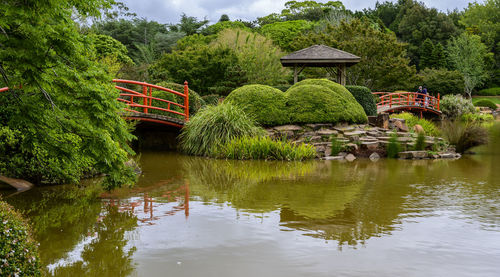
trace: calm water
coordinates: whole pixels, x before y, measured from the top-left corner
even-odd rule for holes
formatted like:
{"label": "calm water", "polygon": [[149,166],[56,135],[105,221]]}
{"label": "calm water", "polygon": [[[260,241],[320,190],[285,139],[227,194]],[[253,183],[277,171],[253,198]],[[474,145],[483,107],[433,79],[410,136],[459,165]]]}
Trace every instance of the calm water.
{"label": "calm water", "polygon": [[41,256],[48,273],[55,276],[371,276],[500,276],[500,144],[492,144],[488,151],[496,154],[471,156],[455,161],[412,161],[382,160],[375,163],[365,160],[350,163],[314,161],[303,163],[221,161],[183,156],[173,153],[142,153],[141,164],[144,174],[134,189],[122,189],[109,194],[100,192],[95,184],[88,182],[85,189],[72,186],[47,187],[8,197],[7,201],[29,214],[40,246]]}

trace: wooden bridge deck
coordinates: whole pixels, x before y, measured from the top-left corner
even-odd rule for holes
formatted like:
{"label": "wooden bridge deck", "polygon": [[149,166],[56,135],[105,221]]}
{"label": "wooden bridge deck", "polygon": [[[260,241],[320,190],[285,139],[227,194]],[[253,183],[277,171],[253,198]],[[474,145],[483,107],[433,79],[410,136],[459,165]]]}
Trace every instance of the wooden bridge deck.
{"label": "wooden bridge deck", "polygon": [[163,124],[170,125],[181,128],[185,125],[185,120],[168,116],[149,113],[137,112],[131,112],[129,113],[123,114],[123,117],[130,120],[134,120],[145,121]]}

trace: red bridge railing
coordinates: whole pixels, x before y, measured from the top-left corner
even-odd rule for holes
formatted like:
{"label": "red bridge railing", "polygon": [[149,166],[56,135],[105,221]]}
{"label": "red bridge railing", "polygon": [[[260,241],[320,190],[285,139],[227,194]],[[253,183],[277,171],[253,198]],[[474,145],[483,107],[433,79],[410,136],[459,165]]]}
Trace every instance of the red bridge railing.
{"label": "red bridge railing", "polygon": [[[134,81],[128,80],[114,79],[113,82],[120,84],[138,85],[142,88],[142,92],[135,91],[131,89],[117,85],[114,87],[122,91],[120,96],[117,100],[128,105],[127,111],[135,113],[141,113],[141,109],[143,114],[147,114],[154,110],[161,111],[175,115],[183,116],[185,121],[189,121],[189,90],[187,80],[184,84],[184,93],[179,92],[159,86],[143,82]],[[183,99],[182,104],[152,96],[153,89],[167,92],[180,97]],[[179,107],[183,112],[181,112],[174,110],[176,106],[178,111]],[[155,105],[153,105],[153,100],[155,100]],[[140,108],[138,110],[133,108]]]}
{"label": "red bridge railing", "polygon": [[8,90],[10,88],[6,87],[3,87],[5,88],[0,88],[0,92],[3,92]]}
{"label": "red bridge railing", "polygon": [[436,97],[427,94],[412,92],[396,92],[392,93],[384,92],[374,92],[373,95],[379,95],[379,101],[377,104],[377,109],[380,110],[403,109],[407,108],[408,109],[416,108],[426,110],[435,111],[440,112],[440,94]]}

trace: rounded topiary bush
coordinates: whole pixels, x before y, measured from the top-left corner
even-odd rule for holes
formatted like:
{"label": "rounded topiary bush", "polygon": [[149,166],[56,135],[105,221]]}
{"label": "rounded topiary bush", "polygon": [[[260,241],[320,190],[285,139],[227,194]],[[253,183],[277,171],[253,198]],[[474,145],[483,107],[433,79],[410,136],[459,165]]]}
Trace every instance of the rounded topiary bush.
{"label": "rounded topiary bush", "polygon": [[362,123],[366,122],[367,118],[362,106],[358,103],[352,94],[343,86],[339,84],[329,80],[325,79],[306,79],[295,84],[288,90],[291,90],[302,86],[306,86],[310,85],[319,86],[327,89],[334,98],[337,105],[333,108],[342,113],[342,114],[337,122]]}
{"label": "rounded topiary bush", "polygon": [[15,211],[11,206],[0,200],[0,276],[41,276],[40,264],[36,242],[32,239],[28,225],[18,212]]}
{"label": "rounded topiary bush", "polygon": [[264,85],[246,85],[231,92],[225,100],[225,101],[240,107],[247,115],[252,117],[260,124],[269,126],[285,124],[289,122],[289,117],[286,108],[285,94],[278,89]]}
{"label": "rounded topiary bush", "polygon": [[366,87],[362,86],[346,86],[346,89],[353,95],[356,100],[363,108],[365,112],[368,116],[373,116],[377,115],[377,108],[376,104],[375,99],[372,94],[370,89]]}
{"label": "rounded topiary bush", "polygon": [[203,156],[210,156],[215,155],[222,146],[233,139],[245,136],[255,136],[262,135],[266,132],[261,128],[256,126],[256,122],[238,107],[229,103],[224,103],[217,106],[208,105],[203,108],[193,117],[184,126],[179,137],[180,139],[180,148],[187,154]]}
{"label": "rounded topiary bush", "polygon": [[487,107],[496,110],[497,108],[496,104],[491,101],[487,99],[482,99],[474,103],[474,106],[479,107]]}
{"label": "rounded topiary bush", "polygon": [[333,94],[331,90],[325,87],[316,85],[302,85],[300,86],[292,87],[286,92],[287,106],[290,119],[292,123],[333,123],[342,122],[357,123],[366,122],[366,115],[361,107],[356,103],[359,107],[357,114],[347,113],[343,105],[342,99],[334,94]]}

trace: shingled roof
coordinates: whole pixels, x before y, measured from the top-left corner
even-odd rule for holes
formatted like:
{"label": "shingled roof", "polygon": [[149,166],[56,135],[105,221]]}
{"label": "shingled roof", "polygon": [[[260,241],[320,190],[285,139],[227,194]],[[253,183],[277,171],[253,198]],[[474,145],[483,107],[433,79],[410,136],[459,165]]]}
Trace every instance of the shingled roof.
{"label": "shingled roof", "polygon": [[346,66],[350,66],[360,62],[360,57],[354,55],[350,53],[324,45],[314,45],[309,47],[292,53],[288,55],[281,58],[280,60],[283,66],[287,66],[304,65],[311,67],[327,67],[336,65],[341,64],[345,64]]}

